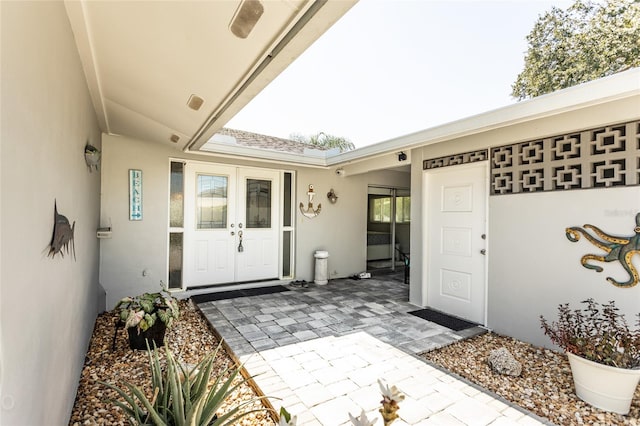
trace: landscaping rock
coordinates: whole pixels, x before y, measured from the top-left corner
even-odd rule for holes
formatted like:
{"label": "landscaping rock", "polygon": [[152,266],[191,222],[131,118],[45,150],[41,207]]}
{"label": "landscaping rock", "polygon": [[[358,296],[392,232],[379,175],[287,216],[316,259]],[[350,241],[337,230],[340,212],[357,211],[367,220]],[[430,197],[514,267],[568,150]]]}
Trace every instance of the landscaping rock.
{"label": "landscaping rock", "polygon": [[498,373],[513,376],[520,376],[522,370],[522,366],[504,346],[500,348],[491,351],[488,357],[488,362],[492,369],[494,371]]}

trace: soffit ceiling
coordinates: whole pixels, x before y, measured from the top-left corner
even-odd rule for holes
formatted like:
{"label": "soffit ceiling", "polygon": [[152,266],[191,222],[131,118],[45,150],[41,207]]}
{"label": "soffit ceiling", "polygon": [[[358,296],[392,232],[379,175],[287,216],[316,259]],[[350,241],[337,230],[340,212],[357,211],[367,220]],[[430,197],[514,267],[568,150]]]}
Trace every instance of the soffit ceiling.
{"label": "soffit ceiling", "polygon": [[[357,0],[330,2],[323,0],[262,0],[263,14],[245,39],[235,36],[228,28],[242,0],[177,1],[69,1],[65,4],[100,125],[104,132],[165,144],[181,149],[197,149],[347,11]],[[187,105],[191,94],[205,99],[202,107],[196,112]],[[172,134],[180,137],[177,143],[171,142]]]}

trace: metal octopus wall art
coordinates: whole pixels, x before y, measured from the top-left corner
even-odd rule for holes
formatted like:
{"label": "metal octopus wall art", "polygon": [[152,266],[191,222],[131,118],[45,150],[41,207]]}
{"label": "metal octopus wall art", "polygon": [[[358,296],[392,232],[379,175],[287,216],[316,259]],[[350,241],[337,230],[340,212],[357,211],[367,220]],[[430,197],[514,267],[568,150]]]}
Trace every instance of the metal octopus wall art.
{"label": "metal octopus wall art", "polygon": [[75,220],[72,225],[71,225],[67,217],[58,213],[57,208],[57,201],[54,201],[54,226],[53,233],[48,254],[48,255],[55,259],[55,255],[59,253],[61,257],[64,257],[65,252],[69,255],[70,248],[73,253],[74,261],[76,258],[74,240]]}
{"label": "metal octopus wall art", "polygon": [[[635,235],[628,237],[609,235],[594,225],[586,224],[582,227],[572,227],[566,228],[566,236],[570,241],[575,242],[579,241],[581,233],[589,241],[597,247],[606,252],[604,255],[590,254],[584,255],[581,259],[581,264],[586,268],[595,270],[597,272],[603,272],[603,267],[587,263],[590,261],[611,262],[618,261],[629,275],[629,280],[624,282],[618,281],[611,277],[605,278],[608,282],[618,287],[624,287],[626,288],[636,286],[640,280],[638,272],[636,268],[632,263],[632,259],[635,254],[640,254],[640,212],[636,216],[636,225],[634,229]],[[591,230],[595,235],[589,234],[587,230]]]}

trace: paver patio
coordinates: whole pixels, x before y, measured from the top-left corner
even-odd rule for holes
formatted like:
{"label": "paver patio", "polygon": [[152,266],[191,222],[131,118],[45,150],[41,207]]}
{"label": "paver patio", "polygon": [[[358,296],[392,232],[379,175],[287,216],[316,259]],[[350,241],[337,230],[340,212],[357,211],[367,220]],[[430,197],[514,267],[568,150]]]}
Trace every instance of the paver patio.
{"label": "paver patio", "polygon": [[324,286],[310,284],[308,288],[296,288],[286,292],[199,303],[199,308],[240,359],[276,409],[283,405],[290,413],[298,416],[298,425],[319,425],[334,426],[351,424],[347,413],[358,416],[364,408],[370,419],[379,418],[380,394],[377,380],[381,379],[390,385],[396,385],[406,396],[397,413],[401,416],[393,425],[537,425],[549,423],[470,383],[431,365],[415,355],[484,331],[478,327],[457,332],[408,314],[418,308],[408,302],[408,286],[402,283],[402,277],[381,276],[365,280],[337,279]]}

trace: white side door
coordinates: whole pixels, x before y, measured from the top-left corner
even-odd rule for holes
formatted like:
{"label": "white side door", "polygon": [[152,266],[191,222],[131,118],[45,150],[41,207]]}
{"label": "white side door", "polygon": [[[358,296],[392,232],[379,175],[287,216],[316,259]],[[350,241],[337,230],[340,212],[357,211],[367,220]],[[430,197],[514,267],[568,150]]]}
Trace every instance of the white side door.
{"label": "white side door", "polygon": [[430,307],[484,325],[485,319],[486,266],[486,231],[487,169],[486,161],[469,165],[453,166],[426,172],[427,204],[427,237],[424,245],[428,248],[427,281],[427,302]]}
{"label": "white side door", "polygon": [[256,169],[238,169],[238,177],[239,195],[238,200],[237,219],[238,247],[240,247],[240,237],[242,244],[242,251],[236,250],[236,282],[274,278],[277,279],[279,275],[279,258],[280,180],[280,173],[276,171]]}

